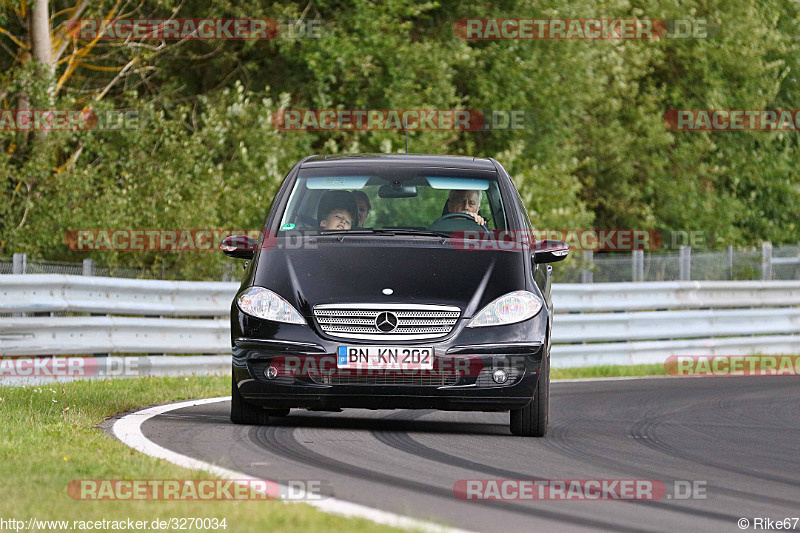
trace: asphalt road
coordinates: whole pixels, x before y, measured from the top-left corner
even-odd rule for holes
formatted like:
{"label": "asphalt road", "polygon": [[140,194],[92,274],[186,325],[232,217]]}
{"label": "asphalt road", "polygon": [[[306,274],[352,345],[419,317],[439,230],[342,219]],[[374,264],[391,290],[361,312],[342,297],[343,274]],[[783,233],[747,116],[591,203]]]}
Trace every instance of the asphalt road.
{"label": "asphalt road", "polygon": [[[223,402],[181,409],[149,419],[141,428],[149,439],[170,450],[262,478],[280,480],[321,480],[329,483],[336,498],[474,531],[599,530],[636,531],[741,531],[736,520],[762,518],[800,517],[800,380],[792,377],[714,377],[552,383],[550,431],[545,439],[514,437],[508,432],[508,413],[458,413],[431,411],[390,411],[346,410],[341,413],[319,413],[297,410],[269,427],[235,426],[228,421],[229,402]],[[462,501],[453,496],[454,483],[463,479],[646,479],[664,481],[667,495],[656,501]],[[675,499],[674,480],[698,482],[706,499]]]}

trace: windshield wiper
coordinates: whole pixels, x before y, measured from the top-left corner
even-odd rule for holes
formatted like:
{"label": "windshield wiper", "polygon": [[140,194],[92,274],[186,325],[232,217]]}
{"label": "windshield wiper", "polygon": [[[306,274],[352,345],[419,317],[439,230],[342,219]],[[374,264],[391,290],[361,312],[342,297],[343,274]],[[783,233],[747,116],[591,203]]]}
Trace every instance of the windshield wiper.
{"label": "windshield wiper", "polygon": [[390,236],[399,235],[410,235],[431,236],[445,238],[450,238],[451,232],[425,230],[402,228],[360,228],[352,230],[330,230],[320,231],[319,236],[324,236],[328,235],[335,236],[358,235],[370,234],[371,235],[386,235]]}
{"label": "windshield wiper", "polygon": [[370,228],[357,228],[359,229],[347,230],[319,230],[318,236],[335,235],[361,235],[368,234],[383,233],[383,231]]}
{"label": "windshield wiper", "polygon": [[427,230],[409,229],[402,228],[398,229],[385,230],[385,231],[400,235],[412,235],[431,236],[435,236],[445,238],[450,238],[452,232],[439,231],[431,230]]}

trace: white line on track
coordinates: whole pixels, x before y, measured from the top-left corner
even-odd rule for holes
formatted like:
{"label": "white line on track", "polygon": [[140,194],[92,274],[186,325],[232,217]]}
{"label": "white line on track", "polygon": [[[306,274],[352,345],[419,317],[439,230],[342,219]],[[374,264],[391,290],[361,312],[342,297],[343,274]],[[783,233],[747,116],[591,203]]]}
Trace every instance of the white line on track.
{"label": "white line on track", "polygon": [[[164,413],[183,408],[221,402],[230,400],[230,396],[187,401],[147,408],[124,416],[115,422],[113,426],[114,435],[125,444],[147,455],[165,460],[186,468],[205,471],[225,479],[248,480],[258,480],[260,479],[240,472],[224,468],[171,451],[147,439],[141,431],[142,424],[151,418]],[[374,522],[395,527],[430,532],[468,533],[464,530],[451,528],[432,522],[412,518],[354,503],[332,498],[318,501],[310,500],[299,500],[298,502],[307,503],[323,511],[334,514],[367,519]],[[279,500],[285,502],[292,502],[295,500]]]}

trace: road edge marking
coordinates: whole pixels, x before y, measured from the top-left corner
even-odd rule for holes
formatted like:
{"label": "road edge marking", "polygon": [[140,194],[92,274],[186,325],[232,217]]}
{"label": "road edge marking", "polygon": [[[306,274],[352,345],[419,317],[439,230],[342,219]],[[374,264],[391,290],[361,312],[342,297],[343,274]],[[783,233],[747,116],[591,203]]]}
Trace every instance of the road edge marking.
{"label": "road edge marking", "polygon": [[[172,451],[157,444],[147,438],[141,431],[142,424],[151,418],[171,411],[188,407],[230,401],[230,396],[192,400],[145,408],[122,416],[113,425],[112,430],[115,437],[128,446],[151,457],[159,458],[189,469],[205,471],[223,478],[250,481],[260,479],[243,473],[221,467]],[[328,498],[320,501],[306,500],[275,500],[285,503],[306,503],[327,513],[356,518],[362,518],[381,524],[406,529],[414,529],[427,532],[448,533],[468,533],[467,531],[438,524],[334,498]]]}

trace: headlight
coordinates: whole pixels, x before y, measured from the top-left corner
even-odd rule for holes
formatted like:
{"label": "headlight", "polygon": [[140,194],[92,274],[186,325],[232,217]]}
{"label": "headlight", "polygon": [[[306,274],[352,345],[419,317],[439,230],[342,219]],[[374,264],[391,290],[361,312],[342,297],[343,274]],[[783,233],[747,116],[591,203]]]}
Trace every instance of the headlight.
{"label": "headlight", "polygon": [[306,325],[306,322],[296,309],[293,308],[287,301],[277,294],[265,288],[259,287],[250,287],[241,293],[237,298],[237,303],[240,309],[245,313],[252,316],[273,321],[286,323]]}
{"label": "headlight", "polygon": [[514,291],[498,298],[486,306],[468,323],[466,327],[479,327],[512,324],[526,320],[538,314],[543,305],[543,301],[533,293],[526,291]]}

